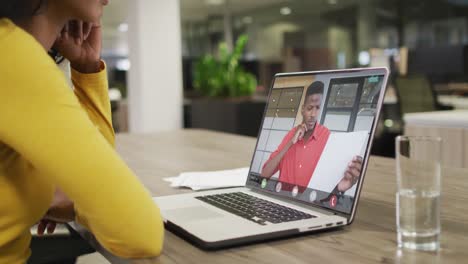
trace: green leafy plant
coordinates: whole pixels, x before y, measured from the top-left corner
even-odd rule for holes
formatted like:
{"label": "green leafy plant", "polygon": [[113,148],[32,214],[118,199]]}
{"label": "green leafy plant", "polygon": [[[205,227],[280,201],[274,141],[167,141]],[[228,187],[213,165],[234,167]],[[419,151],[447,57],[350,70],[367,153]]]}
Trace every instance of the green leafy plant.
{"label": "green leafy plant", "polygon": [[255,76],[245,71],[239,63],[243,51],[248,40],[248,36],[242,35],[237,40],[234,48],[232,52],[229,52],[227,46],[224,42],[219,45],[219,54],[218,59],[211,55],[207,55],[201,58],[195,65],[193,87],[204,96],[233,97],[246,96],[252,95],[255,91],[257,83]]}

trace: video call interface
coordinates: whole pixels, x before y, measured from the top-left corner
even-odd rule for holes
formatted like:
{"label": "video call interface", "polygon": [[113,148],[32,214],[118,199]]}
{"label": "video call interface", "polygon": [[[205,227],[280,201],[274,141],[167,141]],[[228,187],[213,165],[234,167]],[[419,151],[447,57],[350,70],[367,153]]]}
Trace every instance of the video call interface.
{"label": "video call interface", "polygon": [[322,74],[276,77],[270,93],[269,100],[248,178],[247,185],[280,195],[290,197],[345,213],[350,213],[354,203],[358,184],[361,178],[363,162],[370,141],[369,137],[377,114],[377,105],[380,95],[383,90],[384,74],[381,70],[373,72],[321,73]]}

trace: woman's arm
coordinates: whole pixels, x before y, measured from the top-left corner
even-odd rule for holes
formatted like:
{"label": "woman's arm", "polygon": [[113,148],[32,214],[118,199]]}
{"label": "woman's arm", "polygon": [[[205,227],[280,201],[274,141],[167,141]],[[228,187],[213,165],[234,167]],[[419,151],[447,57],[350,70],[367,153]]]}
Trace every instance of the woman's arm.
{"label": "woman's arm", "polygon": [[115,136],[112,122],[112,118],[110,102],[108,94],[108,83],[105,63],[101,61],[100,71],[93,73],[82,73],[72,68],[71,71],[71,77],[74,88],[74,92],[83,109],[86,111],[88,116],[93,123],[93,124],[97,126],[100,132],[113,147],[115,144]]}
{"label": "woman's arm", "polygon": [[[112,123],[112,119],[109,96],[108,95],[108,85],[106,68],[104,62],[100,60],[101,38],[101,30],[100,26],[76,21],[70,21],[63,29],[54,46],[57,51],[70,61],[71,67],[71,78],[74,88],[74,92],[83,109],[85,110],[92,123],[96,126],[101,134],[105,137],[109,144],[115,147],[115,136]],[[55,193],[53,201],[47,213],[39,223],[37,231],[39,235],[43,234],[46,229],[48,233],[53,233],[57,222],[67,222],[75,220],[75,210],[73,202],[58,188]]]}
{"label": "woman's arm", "polygon": [[100,132],[113,147],[116,139],[115,138],[112,121],[110,102],[108,94],[108,84],[105,63],[100,59],[102,43],[102,33],[100,25],[79,21],[70,21],[63,29],[59,37],[54,44],[54,48],[61,54],[70,61],[71,69],[71,78],[74,88],[75,95],[93,123],[97,126]]}
{"label": "woman's arm", "polygon": [[130,169],[125,164],[91,121],[72,92],[68,89],[63,75],[49,58],[39,45],[25,38],[22,42],[29,45],[18,45],[18,43],[4,44],[6,50],[15,50],[14,54],[5,54],[0,65],[0,94],[0,140],[12,148],[28,161],[42,179],[56,185],[73,201],[79,213],[78,220],[90,229],[102,245],[116,255],[127,258],[145,258],[160,254],[162,248],[164,231],[162,220],[159,210],[152,200],[151,196]]}

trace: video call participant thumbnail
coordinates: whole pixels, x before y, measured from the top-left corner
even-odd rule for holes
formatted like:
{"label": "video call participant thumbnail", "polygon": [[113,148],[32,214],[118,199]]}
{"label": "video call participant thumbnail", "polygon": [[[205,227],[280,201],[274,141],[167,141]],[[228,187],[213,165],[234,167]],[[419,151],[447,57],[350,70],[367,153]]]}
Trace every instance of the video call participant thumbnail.
{"label": "video call participant thumbnail", "polygon": [[[329,129],[317,122],[320,114],[324,90],[324,83],[320,81],[315,81],[307,88],[306,95],[304,102],[301,108],[302,120],[301,124],[291,129],[274,152],[270,156],[264,165],[261,172],[261,177],[270,178],[279,170],[279,182],[289,183],[285,186],[299,186],[301,192],[305,189],[309,182],[318,163],[329,137],[330,133]],[[352,187],[357,181],[360,175],[362,164],[362,157],[356,157],[351,160],[342,178],[333,191],[329,192],[339,192],[343,193]]]}

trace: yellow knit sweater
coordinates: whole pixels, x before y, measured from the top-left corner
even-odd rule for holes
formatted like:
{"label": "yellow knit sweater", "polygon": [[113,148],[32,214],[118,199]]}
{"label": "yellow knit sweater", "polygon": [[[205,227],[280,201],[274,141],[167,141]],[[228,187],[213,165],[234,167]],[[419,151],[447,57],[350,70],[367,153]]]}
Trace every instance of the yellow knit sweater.
{"label": "yellow knit sweater", "polygon": [[89,228],[103,246],[118,256],[129,258],[144,258],[158,255],[162,247],[164,230],[159,210],[152,201],[150,195],[113,149],[114,140],[104,63],[101,72],[94,74],[81,74],[72,70],[73,92],[67,85],[65,77],[38,42],[29,34],[6,19],[0,19],[0,263],[25,263],[30,254],[30,229],[47,211],[56,187],[64,191],[75,203],[77,221]]}

